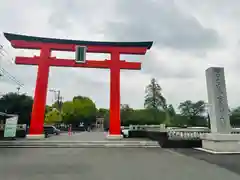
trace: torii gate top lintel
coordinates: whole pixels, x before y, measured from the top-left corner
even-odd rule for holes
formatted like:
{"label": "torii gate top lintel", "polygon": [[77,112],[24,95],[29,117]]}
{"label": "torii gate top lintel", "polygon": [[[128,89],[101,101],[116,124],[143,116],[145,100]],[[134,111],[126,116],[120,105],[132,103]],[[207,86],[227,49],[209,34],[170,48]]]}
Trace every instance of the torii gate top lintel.
{"label": "torii gate top lintel", "polygon": [[[95,60],[88,60],[84,63],[77,63],[72,59],[63,59],[51,57],[51,50],[70,51],[76,51],[76,46],[86,46],[87,48],[86,52],[95,53],[111,53],[111,60],[117,60],[119,64],[119,69],[126,69],[137,70],[141,69],[141,62],[127,62],[123,60],[120,60],[120,54],[135,54],[144,55],[148,49],[150,49],[153,43],[153,42],[149,41],[143,42],[119,42],[87,41],[83,41],[63,39],[50,38],[31,36],[23,35],[8,33],[4,33],[4,37],[11,42],[12,47],[16,48],[27,49],[40,49],[46,60],[46,56],[48,61],[44,63],[51,66],[62,67],[60,66],[69,67],[97,68],[109,69],[111,65],[109,64],[113,62],[108,60],[103,61]],[[39,65],[41,57],[22,57],[17,56],[15,62],[16,64],[33,65]]]}
{"label": "torii gate top lintel", "polygon": [[86,41],[76,40],[64,39],[50,38],[31,36],[16,34],[8,33],[4,33],[4,37],[5,36],[7,40],[9,40],[14,48],[35,49],[40,49],[43,43],[45,47],[48,44],[51,49],[52,50],[73,51],[75,51],[75,46],[78,45],[84,46],[88,47],[87,52],[102,53],[107,53],[113,51],[118,50],[119,53],[124,54],[140,54],[144,55],[146,53],[147,49],[150,49],[153,43],[152,41],[136,42],[119,42],[97,41]]}

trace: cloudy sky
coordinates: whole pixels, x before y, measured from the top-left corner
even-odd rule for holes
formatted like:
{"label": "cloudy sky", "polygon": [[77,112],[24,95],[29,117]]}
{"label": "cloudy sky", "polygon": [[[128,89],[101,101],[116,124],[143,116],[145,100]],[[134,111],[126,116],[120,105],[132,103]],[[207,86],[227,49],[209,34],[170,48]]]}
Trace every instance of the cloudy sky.
{"label": "cloudy sky", "polygon": [[[205,71],[208,67],[215,66],[225,67],[225,72],[229,105],[233,107],[240,105],[240,89],[238,85],[240,74],[240,23],[240,0],[128,0],[26,0],[22,1],[12,0],[1,0],[0,11],[0,44],[4,46],[5,51],[1,58],[1,65],[25,85],[20,91],[33,96],[35,85],[37,68],[32,66],[15,65],[10,60],[17,55],[31,56],[40,52],[31,50],[14,50],[5,39],[2,32],[8,32],[25,34],[37,36],[75,39],[79,40],[110,41],[155,41],[152,49],[144,56],[123,56],[122,58],[131,61],[139,61],[143,63],[141,71],[132,71],[126,70],[121,72],[121,103],[128,104],[134,108],[143,108],[145,87],[153,77],[157,79],[162,88],[168,103],[177,107],[179,103],[188,99],[196,101],[201,99],[207,101],[207,95],[205,75]],[[91,97],[96,103],[98,107],[109,107],[109,70],[93,69],[51,68],[49,80],[49,88],[60,90],[64,100],[69,100],[76,94]],[[16,85],[3,76],[0,80],[0,93],[5,93],[11,91],[16,91]],[[55,57],[74,57],[74,53],[52,52]],[[95,55],[87,54],[88,58],[99,60],[109,58],[109,55]],[[48,93],[47,103],[51,104],[54,98],[53,93]]]}

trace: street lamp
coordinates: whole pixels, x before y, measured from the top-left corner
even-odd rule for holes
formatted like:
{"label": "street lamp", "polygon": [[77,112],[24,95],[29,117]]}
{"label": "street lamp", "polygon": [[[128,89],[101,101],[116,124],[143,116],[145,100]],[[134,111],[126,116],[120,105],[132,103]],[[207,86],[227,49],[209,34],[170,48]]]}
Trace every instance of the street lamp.
{"label": "street lamp", "polygon": [[60,98],[60,90],[50,89],[49,88],[49,92],[53,92],[55,94],[55,98],[57,98],[57,100],[59,96]]}

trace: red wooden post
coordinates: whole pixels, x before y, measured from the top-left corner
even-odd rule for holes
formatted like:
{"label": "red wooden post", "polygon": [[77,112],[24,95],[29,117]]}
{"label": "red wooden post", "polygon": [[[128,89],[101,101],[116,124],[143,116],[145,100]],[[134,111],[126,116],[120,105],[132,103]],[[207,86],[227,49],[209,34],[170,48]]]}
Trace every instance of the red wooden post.
{"label": "red wooden post", "polygon": [[109,131],[110,135],[121,135],[121,131],[120,126],[121,128],[120,113],[120,68],[119,64],[120,60],[120,56],[119,52],[114,52],[111,52],[111,56],[110,75],[110,122]]}
{"label": "red wooden post", "polygon": [[38,70],[36,84],[34,99],[32,111],[31,121],[30,126],[30,130],[29,134],[34,135],[41,135],[43,132],[44,118],[45,112],[45,108],[47,93],[48,83],[49,69],[49,65],[48,60],[51,55],[51,51],[48,47],[44,47],[41,49],[40,56],[40,60],[38,66]]}

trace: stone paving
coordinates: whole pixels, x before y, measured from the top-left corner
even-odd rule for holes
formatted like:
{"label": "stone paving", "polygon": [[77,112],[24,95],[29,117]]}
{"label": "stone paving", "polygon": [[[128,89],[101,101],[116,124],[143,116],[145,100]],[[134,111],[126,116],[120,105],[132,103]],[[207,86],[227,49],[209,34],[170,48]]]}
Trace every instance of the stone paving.
{"label": "stone paving", "polygon": [[[86,132],[80,132],[74,133],[70,136],[69,137],[68,133],[61,133],[60,135],[56,136],[55,135],[50,137],[45,140],[50,141],[83,141],[107,141],[105,132],[88,132],[84,131]],[[147,138],[125,138],[121,140],[124,141],[151,141]]]}
{"label": "stone paving", "polygon": [[[55,135],[48,138],[45,140],[52,141],[63,141],[67,140],[74,141],[106,141],[106,133],[104,132],[90,132],[84,131],[86,132],[79,132],[73,133],[70,137],[67,132],[61,133],[60,135],[56,136]],[[150,140],[147,138],[124,138],[123,141],[137,141],[145,140],[143,141]]]}
{"label": "stone paving", "polygon": [[154,148],[156,147],[160,147],[158,142],[149,140],[149,139],[130,138],[126,138],[119,140],[107,140],[106,138],[106,134],[103,132],[82,132],[80,133],[74,133],[70,136],[69,137],[68,133],[63,133],[59,135],[53,135],[48,138],[40,140],[35,140],[19,139],[15,141],[0,141],[0,148],[44,148],[91,148],[95,147],[98,148],[102,147],[121,148],[131,147],[140,148],[150,147]]}
{"label": "stone paving", "polygon": [[[161,179],[166,180],[200,180],[205,179],[232,180],[236,180],[240,179],[240,155],[213,155],[191,149],[163,149],[159,147],[157,148],[23,148],[0,148],[0,169],[1,179],[8,180],[32,180],[53,179],[61,180],[65,179],[101,180],[130,180],[134,179],[143,180],[157,180]],[[100,132],[84,132],[73,134],[71,137],[64,133],[59,136],[52,136],[44,141],[101,141],[105,140],[104,133]]]}
{"label": "stone paving", "polygon": [[111,148],[65,149],[46,149],[42,148],[28,149],[16,149],[0,149],[0,169],[1,179],[8,180],[40,180],[44,179],[59,180],[73,179],[90,180],[131,180],[135,179],[142,180],[157,180],[161,179],[166,180],[201,180],[205,179],[232,180],[239,180],[240,176],[226,169],[220,167],[216,165],[177,153],[170,150],[165,150],[160,148],[148,149],[124,148],[126,149]]}
{"label": "stone paving", "polygon": [[106,140],[104,132],[90,132],[84,131],[86,132],[80,132],[72,133],[72,134],[70,137],[67,132],[65,133],[61,133],[61,134],[56,136],[54,135],[46,139],[48,141],[104,141]]}

